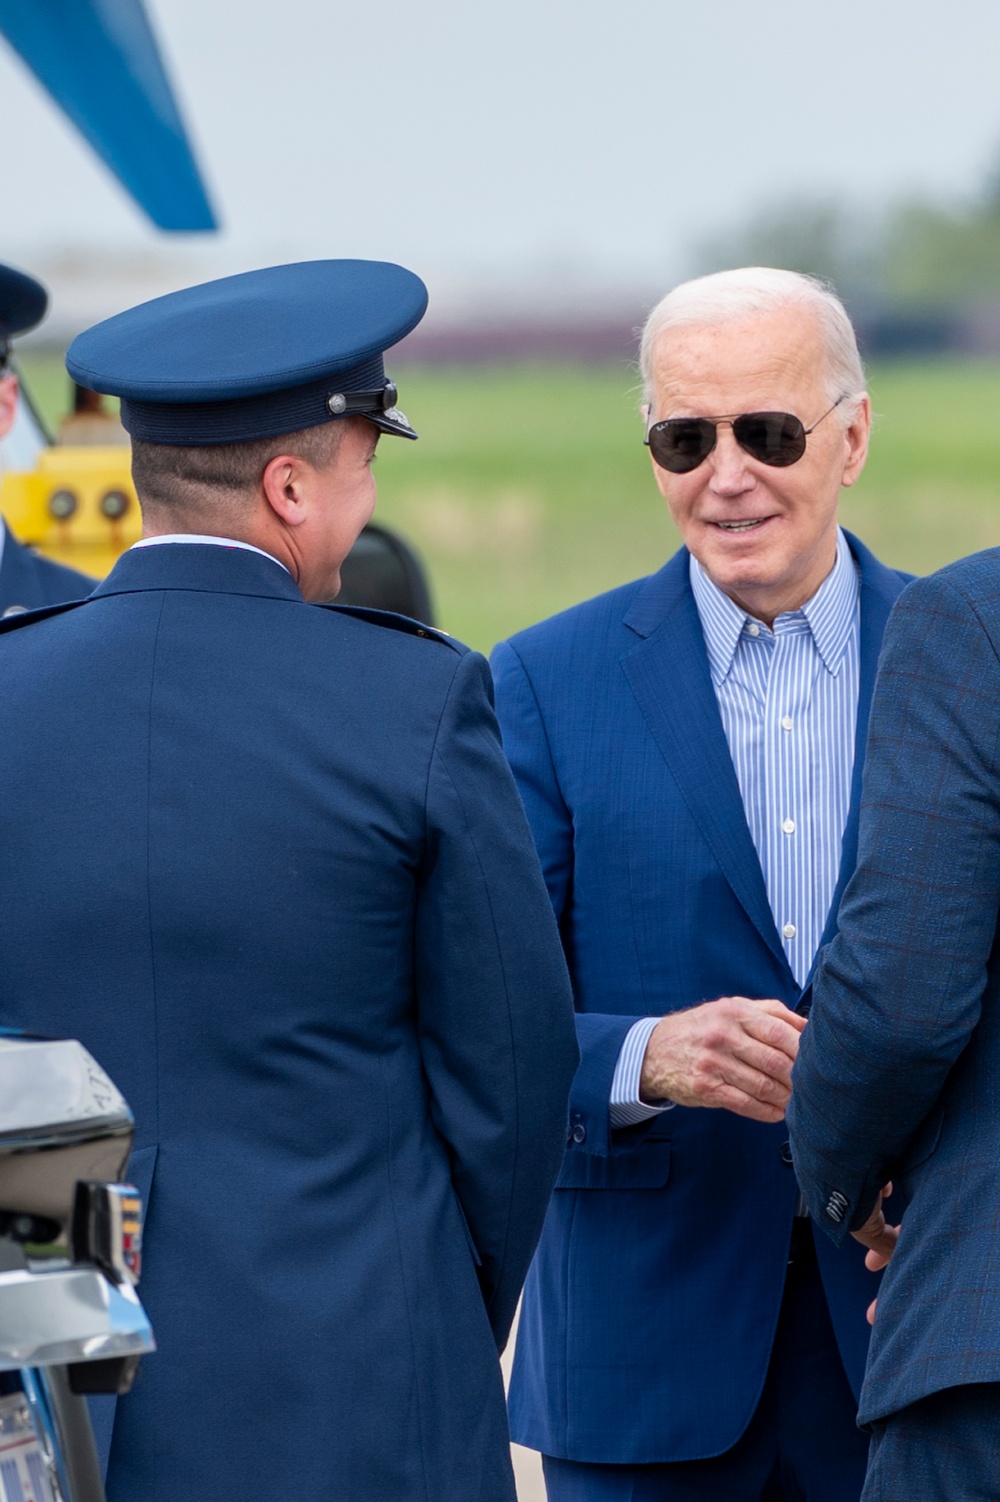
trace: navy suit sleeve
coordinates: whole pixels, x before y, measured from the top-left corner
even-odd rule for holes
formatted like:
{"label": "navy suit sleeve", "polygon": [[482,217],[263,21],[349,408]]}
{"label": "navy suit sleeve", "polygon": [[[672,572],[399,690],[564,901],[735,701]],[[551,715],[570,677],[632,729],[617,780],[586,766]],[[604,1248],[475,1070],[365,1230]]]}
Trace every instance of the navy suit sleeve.
{"label": "navy suit sleeve", "polygon": [[416,946],[418,1027],[436,1127],[450,1148],[454,1186],[481,1263],[480,1275],[491,1324],[499,1346],[506,1340],[564,1151],[569,1088],[578,1058],[568,977],[556,927],[518,795],[502,752],[486,662],[471,652],[460,660],[440,726],[428,778],[426,848],[418,896]]}
{"label": "navy suit sleeve", "polygon": [[995,939],[1000,881],[1000,803],[997,792],[1000,667],[991,640],[973,606],[948,580],[938,576],[912,584],[901,597],[888,624],[872,710],[864,782],[858,865],[841,906],[838,935],[824,952],[815,983],[813,1005],[794,1071],[789,1127],[798,1179],[814,1217],[838,1241],[865,1222],[880,1189],[935,1106],[947,1076],[979,1020],[988,957]]}
{"label": "navy suit sleeve", "polygon": [[[515,649],[507,642],[495,647],[491,660],[504,747],[524,805],[555,915],[560,924],[571,897],[573,872],[573,820],[561,792],[552,757],[548,735],[532,684]],[[575,1149],[605,1157],[611,1150],[610,1097],[615,1068],[625,1038],[638,1017],[583,1012],[576,1017],[581,1063],[573,1085],[570,1110]],[[629,1145],[634,1145],[638,1128],[629,1131]]]}

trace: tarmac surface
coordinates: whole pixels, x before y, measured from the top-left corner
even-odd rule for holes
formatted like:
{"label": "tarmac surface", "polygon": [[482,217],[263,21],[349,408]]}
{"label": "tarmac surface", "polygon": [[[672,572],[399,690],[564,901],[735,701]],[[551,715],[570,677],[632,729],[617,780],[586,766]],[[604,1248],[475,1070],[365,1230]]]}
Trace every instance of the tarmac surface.
{"label": "tarmac surface", "polygon": [[[517,1488],[518,1502],[545,1502],[545,1492],[540,1458],[537,1452],[529,1450],[517,1445],[511,1445],[511,1452]],[[501,1363],[506,1385],[509,1378],[515,1343],[517,1327],[517,1319]]]}
{"label": "tarmac surface", "polygon": [[540,1457],[536,1452],[512,1444],[511,1449],[517,1489],[518,1502],[545,1502],[545,1492]]}

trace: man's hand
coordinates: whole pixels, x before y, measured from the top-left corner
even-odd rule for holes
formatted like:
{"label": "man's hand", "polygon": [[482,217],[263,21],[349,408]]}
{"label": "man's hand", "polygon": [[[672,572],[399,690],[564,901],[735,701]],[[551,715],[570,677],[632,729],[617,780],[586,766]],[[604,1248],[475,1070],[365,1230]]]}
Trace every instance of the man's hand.
{"label": "man's hand", "polygon": [[649,1038],[642,1070],[641,1097],[649,1101],[669,1099],[680,1105],[724,1109],[769,1124],[782,1120],[791,1092],[791,1072],[806,1019],[775,999],[753,1000],[741,997],[724,997],[662,1018]]}
{"label": "man's hand", "polygon": [[[894,1253],[900,1230],[900,1226],[891,1226],[886,1223],[883,1211],[883,1200],[893,1193],[891,1181],[883,1189],[870,1215],[862,1227],[852,1233],[853,1237],[868,1248],[865,1260],[866,1267],[873,1272],[879,1271],[887,1265]],[[868,1324],[874,1324],[877,1302],[873,1300],[867,1311]]]}

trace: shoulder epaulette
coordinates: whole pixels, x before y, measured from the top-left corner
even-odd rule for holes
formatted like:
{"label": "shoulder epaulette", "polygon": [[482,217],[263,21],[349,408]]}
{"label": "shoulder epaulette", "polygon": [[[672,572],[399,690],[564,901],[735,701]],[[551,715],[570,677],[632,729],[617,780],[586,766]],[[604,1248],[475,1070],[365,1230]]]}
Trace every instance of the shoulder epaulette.
{"label": "shoulder epaulette", "polygon": [[320,608],[357,618],[371,624],[440,643],[461,654],[469,649],[446,633],[400,614],[367,607],[331,603],[321,605]]}
{"label": "shoulder epaulette", "polygon": [[0,616],[0,634],[5,634],[36,622],[77,608],[87,601],[77,600],[58,604],[40,607],[8,615]]}

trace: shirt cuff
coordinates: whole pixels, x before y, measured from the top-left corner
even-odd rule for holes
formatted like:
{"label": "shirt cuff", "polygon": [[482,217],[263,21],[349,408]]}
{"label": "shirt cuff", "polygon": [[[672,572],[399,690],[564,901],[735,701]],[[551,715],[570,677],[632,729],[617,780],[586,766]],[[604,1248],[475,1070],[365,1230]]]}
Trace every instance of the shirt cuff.
{"label": "shirt cuff", "polygon": [[642,1067],[648,1040],[661,1018],[643,1018],[632,1026],[625,1038],[620,1051],[612,1082],[610,1100],[610,1119],[612,1128],[621,1128],[647,1121],[672,1108],[677,1103],[667,1100],[652,1105],[642,1101],[640,1095]]}

